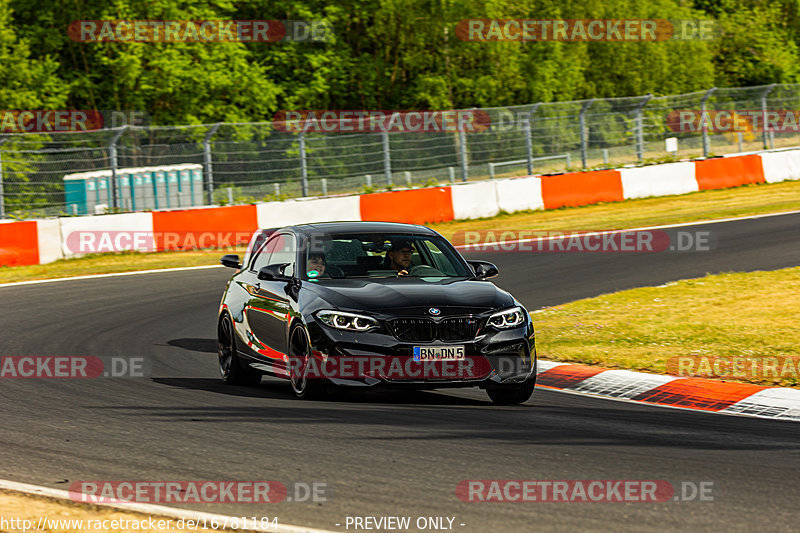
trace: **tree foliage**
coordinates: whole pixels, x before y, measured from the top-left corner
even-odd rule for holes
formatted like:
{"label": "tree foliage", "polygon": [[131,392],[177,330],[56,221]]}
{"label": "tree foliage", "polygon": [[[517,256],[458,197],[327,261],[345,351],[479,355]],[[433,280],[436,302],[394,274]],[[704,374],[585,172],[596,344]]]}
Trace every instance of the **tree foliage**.
{"label": "tree foliage", "polygon": [[[43,108],[145,110],[156,124],[183,124],[269,120],[279,109],[438,109],[498,106],[577,99],[690,92],[716,86],[735,86],[798,81],[799,18],[797,0],[613,0],[342,0],[333,4],[315,0],[225,0],[189,2],[154,0],[144,3],[131,0],[82,0],[78,2],[0,0],[0,109]],[[582,42],[464,42],[454,31],[459,21],[472,18],[594,18],[617,19],[645,18],[674,19],[715,18],[722,28],[721,38],[711,41],[636,43]],[[66,30],[72,21],[105,19],[195,20],[300,19],[328,21],[336,35],[329,42],[229,43],[86,43],[71,41]]]}

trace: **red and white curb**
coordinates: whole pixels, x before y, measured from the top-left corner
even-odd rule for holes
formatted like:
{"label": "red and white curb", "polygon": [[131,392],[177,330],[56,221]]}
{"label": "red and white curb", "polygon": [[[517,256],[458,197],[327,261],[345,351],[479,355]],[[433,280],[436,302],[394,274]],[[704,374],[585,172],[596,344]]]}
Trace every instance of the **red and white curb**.
{"label": "red and white curb", "polygon": [[728,382],[707,379],[651,374],[622,370],[610,370],[598,367],[539,360],[537,370],[537,387],[553,389],[662,406],[791,421],[800,421],[800,390],[788,388],[771,388],[746,383]]}
{"label": "red and white curb", "polygon": [[[201,512],[145,503],[91,503],[92,506],[106,507],[119,511],[137,513],[150,516],[189,520],[210,524],[214,521],[220,524],[230,523],[238,517]],[[0,491],[12,491],[75,503],[68,491],[41,486],[0,479]],[[275,533],[335,533],[328,530],[279,523],[271,527],[246,526],[236,528],[240,530]]]}

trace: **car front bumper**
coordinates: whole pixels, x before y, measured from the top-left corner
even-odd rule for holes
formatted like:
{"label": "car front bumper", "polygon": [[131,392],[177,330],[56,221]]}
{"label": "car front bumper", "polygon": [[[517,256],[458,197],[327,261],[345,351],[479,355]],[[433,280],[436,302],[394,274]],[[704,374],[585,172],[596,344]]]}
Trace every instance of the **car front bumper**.
{"label": "car front bumper", "polygon": [[[314,370],[311,377],[323,377],[335,385],[359,387],[373,387],[381,385],[416,388],[481,387],[485,388],[508,386],[531,379],[535,376],[536,366],[535,336],[531,322],[517,328],[502,331],[490,330],[481,332],[475,339],[463,342],[403,342],[384,330],[375,332],[356,332],[337,330],[313,320],[308,326],[312,349]],[[464,359],[453,361],[413,361],[414,346],[443,346],[464,346]]]}

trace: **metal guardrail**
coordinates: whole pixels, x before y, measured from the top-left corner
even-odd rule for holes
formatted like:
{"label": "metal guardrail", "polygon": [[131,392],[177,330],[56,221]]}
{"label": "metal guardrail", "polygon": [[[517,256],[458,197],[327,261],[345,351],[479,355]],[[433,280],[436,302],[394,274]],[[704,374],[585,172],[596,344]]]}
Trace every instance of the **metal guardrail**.
{"label": "metal guardrail", "polygon": [[495,163],[488,163],[489,173],[489,179],[495,179],[495,167],[503,166],[519,165],[525,163],[528,165],[529,174],[533,174],[534,164],[537,161],[545,161],[550,160],[565,159],[565,163],[567,168],[571,167],[571,157],[569,153],[564,154],[559,154],[551,156],[535,157],[529,157],[523,160],[508,161]]}

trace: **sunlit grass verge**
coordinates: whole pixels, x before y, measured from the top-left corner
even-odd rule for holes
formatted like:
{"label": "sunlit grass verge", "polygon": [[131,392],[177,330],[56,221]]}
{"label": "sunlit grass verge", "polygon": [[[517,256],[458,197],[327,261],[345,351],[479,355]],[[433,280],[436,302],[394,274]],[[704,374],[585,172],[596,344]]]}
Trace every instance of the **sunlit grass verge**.
{"label": "sunlit grass verge", "polygon": [[[705,191],[683,195],[633,200],[544,211],[531,211],[501,215],[491,218],[449,222],[427,225],[450,239],[459,232],[480,230],[513,231],[536,230],[555,231],[606,230],[659,225],[800,210],[800,181],[771,184],[750,185],[729,189]],[[98,254],[58,261],[50,264],[16,267],[0,267],[0,283],[128,271],[218,264],[220,257],[227,253],[244,253],[240,250],[203,250],[182,252],[138,253],[131,252]]]}
{"label": "sunlit grass verge", "polygon": [[[582,300],[544,309],[533,314],[539,356],[543,359],[657,373],[676,373],[676,359],[670,363],[671,372],[667,372],[670,358],[702,359],[712,362],[718,357],[731,362],[736,358],[751,360],[735,370],[730,364],[721,366],[721,375],[707,376],[730,381],[740,381],[770,386],[800,386],[800,377],[797,362],[800,357],[800,325],[797,318],[800,305],[800,266],[781,270],[746,273],[727,273],[668,283],[664,286],[633,289]],[[780,360],[794,359],[794,365],[779,364],[774,372],[751,371],[768,358]]]}

